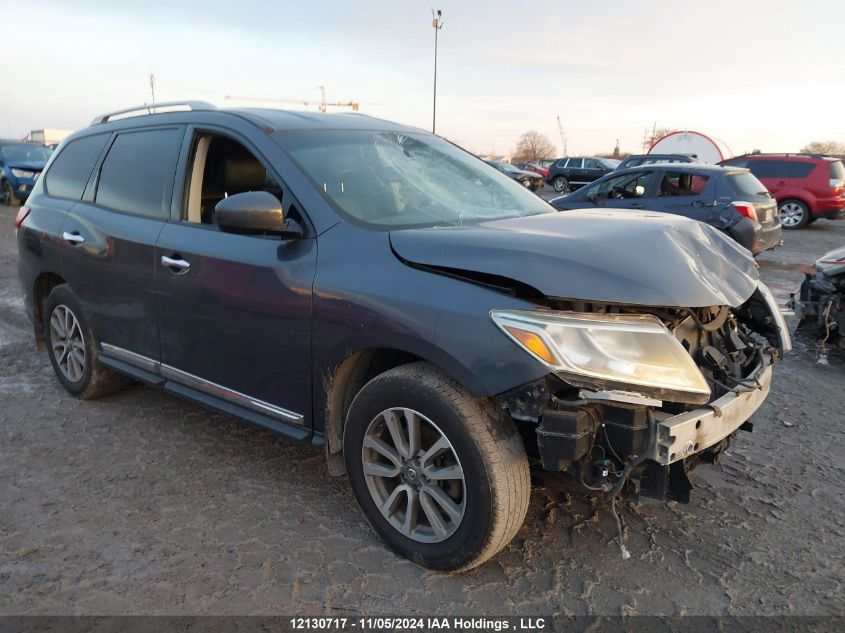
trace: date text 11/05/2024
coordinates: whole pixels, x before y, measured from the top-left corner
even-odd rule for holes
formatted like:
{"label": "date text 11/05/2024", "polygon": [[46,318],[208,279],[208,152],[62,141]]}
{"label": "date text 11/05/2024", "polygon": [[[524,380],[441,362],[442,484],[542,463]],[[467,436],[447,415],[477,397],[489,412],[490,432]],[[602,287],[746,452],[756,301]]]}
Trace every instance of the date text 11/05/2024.
{"label": "date text 11/05/2024", "polygon": [[441,630],[476,631],[537,631],[546,629],[547,618],[537,617],[511,617],[495,618],[450,616],[452,617],[360,617],[356,618],[336,617],[295,617],[290,619],[290,627],[295,630],[337,631],[348,630],[376,631]]}

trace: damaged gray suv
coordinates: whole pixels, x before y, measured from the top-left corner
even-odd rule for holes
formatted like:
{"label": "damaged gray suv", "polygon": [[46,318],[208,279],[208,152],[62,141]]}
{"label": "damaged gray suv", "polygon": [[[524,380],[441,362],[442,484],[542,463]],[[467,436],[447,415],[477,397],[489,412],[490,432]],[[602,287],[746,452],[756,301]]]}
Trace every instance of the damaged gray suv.
{"label": "damaged gray suv", "polygon": [[37,342],[46,349],[59,382],[74,396],[91,398],[115,392],[130,377],[311,444],[325,452],[330,473],[347,477],[366,518],[390,548],[419,564],[442,570],[468,569],[488,559],[512,540],[524,519],[530,498],[529,462],[570,474],[587,489],[603,491],[612,503],[620,493],[688,501],[690,469],[716,460],[770,392],[773,365],[791,347],[786,326],[749,253],[717,230],[680,216],[602,209],[562,214],[483,161],[426,132],[356,114],[310,114],[263,110],[221,110],[196,101],[106,114],[62,143],[17,216],[20,278]]}

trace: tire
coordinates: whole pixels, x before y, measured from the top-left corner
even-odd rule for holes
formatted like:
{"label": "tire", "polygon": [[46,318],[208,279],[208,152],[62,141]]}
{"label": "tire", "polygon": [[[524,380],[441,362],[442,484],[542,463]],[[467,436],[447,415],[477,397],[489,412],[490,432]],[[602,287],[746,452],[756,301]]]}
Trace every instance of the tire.
{"label": "tire", "polygon": [[563,176],[557,176],[552,180],[552,185],[556,192],[562,193],[566,191],[569,186],[569,182],[567,178]]}
{"label": "tire", "polygon": [[787,199],[782,201],[778,205],[778,211],[782,228],[788,230],[792,230],[801,228],[807,225],[810,219],[810,213],[806,204],[800,200],[794,199]]}
{"label": "tire", "polygon": [[[428,363],[418,362],[391,369],[368,382],[355,397],[349,411],[344,432],[344,455],[350,484],[367,521],[392,550],[422,566],[441,571],[463,571],[484,563],[510,542],[523,523],[530,497],[530,477],[524,446],[513,422],[489,403],[471,398],[458,384]],[[408,440],[411,425],[420,429],[415,448]],[[409,519],[408,506],[411,499],[415,501]]]}
{"label": "tire", "polygon": [[[81,399],[92,399],[111,394],[119,390],[127,381],[123,376],[104,367],[99,361],[95,340],[87,324],[79,302],[67,285],[61,284],[52,289],[45,302],[43,311],[44,319],[44,329],[48,354],[55,373],[64,388],[71,394]],[[68,337],[72,341],[70,353],[66,353]],[[65,333],[70,330],[70,337]]]}
{"label": "tire", "polygon": [[15,207],[19,206],[21,204],[21,200],[14,195],[11,185],[8,181],[4,180],[2,184],[2,201],[4,205]]}

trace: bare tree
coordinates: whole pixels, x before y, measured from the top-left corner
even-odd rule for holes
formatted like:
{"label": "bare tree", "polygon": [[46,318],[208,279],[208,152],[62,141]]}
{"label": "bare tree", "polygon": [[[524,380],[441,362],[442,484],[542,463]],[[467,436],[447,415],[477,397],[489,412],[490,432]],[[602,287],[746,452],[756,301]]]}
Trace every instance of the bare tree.
{"label": "bare tree", "polygon": [[649,136],[646,137],[643,149],[644,153],[659,140],[676,130],[672,128],[656,128],[648,132]]}
{"label": "bare tree", "polygon": [[513,160],[519,161],[532,162],[544,159],[553,158],[556,152],[556,147],[547,136],[535,130],[531,130],[524,133],[520,136],[515,150],[513,154]]}
{"label": "bare tree", "polygon": [[834,141],[828,141],[820,142],[816,141],[808,144],[800,151],[803,153],[819,154],[828,155],[845,155],[845,144]]}

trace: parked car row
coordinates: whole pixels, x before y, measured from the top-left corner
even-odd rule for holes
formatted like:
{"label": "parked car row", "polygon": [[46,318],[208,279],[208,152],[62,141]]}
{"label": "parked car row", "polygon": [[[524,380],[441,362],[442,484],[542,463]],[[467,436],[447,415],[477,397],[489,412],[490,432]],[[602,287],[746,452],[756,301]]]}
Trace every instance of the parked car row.
{"label": "parked car row", "polygon": [[515,165],[500,161],[492,160],[488,160],[487,163],[514,180],[515,180],[531,191],[536,191],[542,188],[545,184],[545,178],[537,172],[531,170],[523,169]]}
{"label": "parked car row", "polygon": [[762,184],[746,169],[733,167],[729,168],[697,163],[658,163],[615,171],[574,192],[551,200],[551,205],[560,210],[606,207],[650,210],[672,213],[704,222],[725,233],[756,255],[781,243],[781,230],[775,200]]}

